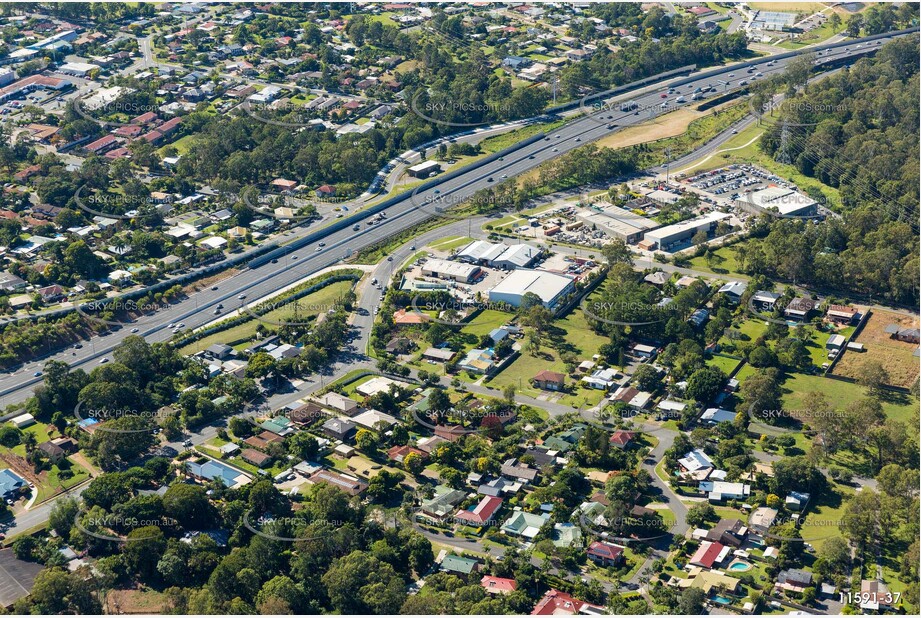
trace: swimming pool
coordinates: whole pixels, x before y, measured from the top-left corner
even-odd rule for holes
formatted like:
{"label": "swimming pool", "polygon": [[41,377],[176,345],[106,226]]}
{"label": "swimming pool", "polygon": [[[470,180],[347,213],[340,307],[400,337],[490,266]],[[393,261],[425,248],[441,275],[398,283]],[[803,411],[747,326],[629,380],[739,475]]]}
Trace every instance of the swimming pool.
{"label": "swimming pool", "polygon": [[746,562],[737,560],[730,564],[728,568],[729,571],[740,572],[748,571],[754,567]]}
{"label": "swimming pool", "polygon": [[717,603],[725,605],[728,605],[732,603],[730,599],[723,596],[718,595],[716,596],[715,596],[713,600]]}

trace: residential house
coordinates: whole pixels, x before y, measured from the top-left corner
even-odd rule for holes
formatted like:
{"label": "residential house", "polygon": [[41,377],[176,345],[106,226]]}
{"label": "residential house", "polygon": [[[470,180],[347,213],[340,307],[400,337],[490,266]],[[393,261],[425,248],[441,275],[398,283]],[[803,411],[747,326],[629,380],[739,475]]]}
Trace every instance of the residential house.
{"label": "residential house", "polygon": [[732,411],[718,408],[709,408],[701,415],[700,419],[701,423],[711,426],[716,425],[721,422],[734,422],[736,417],[736,413]]}
{"label": "residential house", "polygon": [[550,516],[546,514],[534,514],[521,511],[515,511],[501,527],[501,531],[505,534],[530,540],[536,537],[540,530],[549,521]]}
{"label": "residential house", "polygon": [[710,502],[721,502],[727,500],[742,500],[746,499],[750,496],[751,490],[750,485],[741,483],[734,483],[722,481],[704,481],[699,484],[699,491],[707,493]]}
{"label": "residential house", "polygon": [[758,290],[751,298],[750,302],[757,310],[764,311],[772,311],[774,308],[781,295],[770,291]]}
{"label": "residential house", "polygon": [[444,485],[440,485],[435,488],[435,492],[432,498],[422,502],[420,508],[421,514],[439,522],[454,512],[456,506],[466,498],[466,492],[460,490],[456,490]]}
{"label": "residential house", "polygon": [[66,457],[66,453],[62,447],[50,441],[38,445],[38,449],[46,456],[51,463],[56,464]]}
{"label": "residential house", "polygon": [[532,380],[535,387],[543,390],[558,391],[564,390],[565,386],[565,375],[561,373],[545,370],[541,370],[536,374]]}
{"label": "residential house", "polygon": [[487,496],[482,498],[478,504],[471,510],[463,509],[457,511],[454,519],[472,526],[489,526],[495,523],[492,518],[502,506],[503,501],[497,497]]}
{"label": "residential house", "polygon": [[610,437],[610,443],[615,446],[621,449],[625,449],[630,445],[636,434],[635,432],[622,430],[615,430]]}
{"label": "residential house", "polygon": [[786,569],[777,574],[776,587],[787,592],[801,593],[807,588],[813,586],[813,574],[807,571],[800,569]]}
{"label": "residential house", "polygon": [[398,463],[403,463],[405,457],[411,453],[415,453],[424,459],[428,457],[428,454],[416,448],[406,445],[401,446],[396,446],[392,447],[387,451],[388,459],[389,459]]}
{"label": "residential house", "polygon": [[831,321],[843,325],[847,325],[851,324],[858,313],[857,309],[844,305],[835,305],[833,304],[828,306],[826,313],[826,318]]}
{"label": "residential house", "polygon": [[440,570],[444,572],[456,575],[465,578],[478,570],[479,564],[476,560],[469,558],[451,554],[444,557],[440,565]]}
{"label": "residential house", "polygon": [[747,283],[737,281],[724,284],[724,285],[719,288],[718,293],[722,294],[728,298],[732,303],[737,304],[739,303],[747,288]]}
{"label": "residential house", "polygon": [[233,489],[249,483],[252,479],[246,474],[229,466],[209,459],[201,464],[192,461],[186,462],[186,470],[195,478],[201,481],[209,482],[213,480],[217,480],[222,483],[225,487]]}
{"label": "residential house", "polygon": [[19,496],[21,489],[27,486],[26,481],[20,476],[8,469],[2,469],[0,472],[0,498],[7,500],[15,499]]}
{"label": "residential house", "polygon": [[719,543],[736,548],[740,548],[744,542],[748,531],[747,527],[738,519],[732,519],[722,518],[705,536],[706,540]]}
{"label": "residential house", "polygon": [[768,532],[778,514],[776,509],[765,507],[759,507],[753,511],[749,519],[749,527],[756,532],[763,535]]}
{"label": "residential house", "polygon": [[501,594],[505,595],[509,594],[517,589],[517,582],[513,579],[496,577],[488,575],[485,575],[481,580],[480,584],[488,594]]}
{"label": "residential house", "polygon": [[538,475],[538,470],[520,462],[516,458],[512,458],[505,461],[502,465],[500,470],[502,475],[514,480],[524,483],[533,483],[536,479]]}
{"label": "residential house", "polygon": [[272,457],[255,449],[247,448],[242,451],[240,456],[245,461],[260,468],[264,467],[270,464],[272,460]]}
{"label": "residential house", "polygon": [[322,426],[323,433],[334,439],[344,441],[350,441],[357,431],[357,425],[349,420],[342,418],[334,418],[325,422]]}
{"label": "residential house", "polygon": [[329,392],[319,398],[319,402],[326,407],[349,416],[355,415],[360,405],[355,401],[338,393],[333,392]]}
{"label": "residential house", "polygon": [[785,508],[792,511],[801,511],[805,509],[810,499],[810,493],[792,491],[785,497]]}
{"label": "residential house", "polygon": [[732,553],[732,548],[724,545],[718,542],[703,541],[689,561],[689,564],[709,569],[711,569],[723,562]]}
{"label": "residential house", "polygon": [[887,325],[884,330],[893,339],[900,341],[918,344],[921,343],[921,331],[916,328],[904,328],[897,324],[893,323]]}
{"label": "residential house", "polygon": [[603,614],[605,608],[579,600],[563,592],[551,588],[536,605],[530,615],[567,615],[590,614]]}
{"label": "residential house", "polygon": [[311,483],[317,484],[321,483],[336,487],[351,496],[355,496],[361,494],[368,486],[366,483],[356,478],[330,470],[325,469],[317,472],[308,479]]}
{"label": "residential house", "polygon": [[589,559],[602,566],[613,566],[622,563],[624,559],[624,547],[601,541],[593,541],[589,546],[586,553]]}
{"label": "residential house", "polygon": [[800,321],[804,321],[808,318],[808,314],[816,308],[816,301],[805,297],[797,297],[790,301],[784,310],[784,315],[793,320]]}
{"label": "residential house", "polygon": [[860,608],[864,610],[881,611],[894,610],[897,602],[884,582],[876,580],[871,580],[865,579],[861,581],[860,600]]}

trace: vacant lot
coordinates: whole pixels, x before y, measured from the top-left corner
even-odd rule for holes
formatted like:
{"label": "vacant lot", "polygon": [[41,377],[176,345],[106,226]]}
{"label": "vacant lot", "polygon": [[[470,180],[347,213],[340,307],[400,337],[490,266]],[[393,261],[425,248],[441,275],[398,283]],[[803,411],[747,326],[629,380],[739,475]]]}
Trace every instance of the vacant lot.
{"label": "vacant lot", "polygon": [[[815,375],[791,374],[782,384],[784,408],[791,410],[802,409],[806,394],[815,391],[822,392],[835,409],[841,409],[856,401],[866,397],[866,389],[858,385]],[[883,410],[889,418],[909,423],[912,415],[916,413],[918,408],[917,400],[907,395],[900,395],[893,393],[891,397],[882,401]]]}
{"label": "vacant lot", "polygon": [[864,363],[871,360],[881,363],[890,376],[890,385],[909,388],[919,375],[918,359],[914,354],[919,345],[892,339],[885,331],[886,326],[893,323],[899,324],[900,328],[918,328],[918,320],[914,317],[883,311],[874,310],[861,332],[855,340],[865,345],[866,351],[862,353],[847,351],[842,357],[834,369],[835,374],[856,379],[860,376]]}

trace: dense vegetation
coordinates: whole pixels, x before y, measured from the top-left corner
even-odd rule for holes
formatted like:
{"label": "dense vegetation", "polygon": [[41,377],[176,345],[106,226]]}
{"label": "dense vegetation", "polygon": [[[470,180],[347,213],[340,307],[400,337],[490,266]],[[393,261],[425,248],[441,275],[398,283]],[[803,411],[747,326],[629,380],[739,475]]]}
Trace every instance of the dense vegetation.
{"label": "dense vegetation", "polygon": [[839,190],[840,201],[816,195],[841,216],[817,225],[793,220],[769,220],[755,227],[752,234],[758,239],[739,250],[739,262],[743,272],[766,275],[830,290],[845,290],[909,305],[918,304],[919,257],[918,225],[919,211],[919,122],[917,95],[919,90],[918,37],[912,37],[886,44],[874,58],[861,60],[852,67],[812,85],[796,97],[789,109],[816,108],[829,111],[800,113],[789,120],[808,126],[790,126],[778,121],[769,126],[760,141],[762,149],[776,159],[793,163],[799,171]]}

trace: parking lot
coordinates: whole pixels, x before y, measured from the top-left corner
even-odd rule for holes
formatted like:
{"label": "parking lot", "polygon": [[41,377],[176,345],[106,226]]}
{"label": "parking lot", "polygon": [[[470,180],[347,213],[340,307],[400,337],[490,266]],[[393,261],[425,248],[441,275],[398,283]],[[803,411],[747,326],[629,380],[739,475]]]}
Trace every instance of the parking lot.
{"label": "parking lot", "polygon": [[741,164],[734,164],[729,166],[699,173],[680,180],[681,183],[713,195],[734,200],[739,198],[745,194],[754,192],[772,186],[777,186],[795,189],[796,187],[771,173],[753,166]]}

